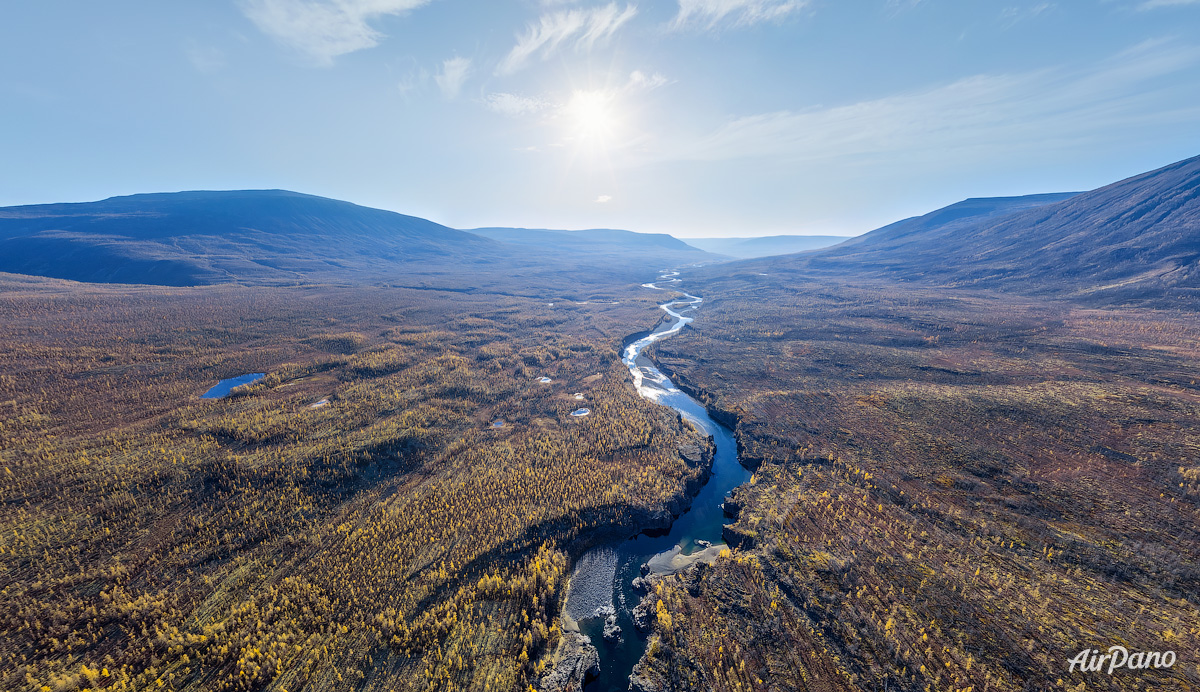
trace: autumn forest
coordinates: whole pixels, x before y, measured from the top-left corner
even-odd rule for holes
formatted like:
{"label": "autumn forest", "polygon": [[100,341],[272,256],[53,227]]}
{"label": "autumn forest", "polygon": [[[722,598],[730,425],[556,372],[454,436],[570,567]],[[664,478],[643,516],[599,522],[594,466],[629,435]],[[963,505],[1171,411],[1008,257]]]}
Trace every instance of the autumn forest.
{"label": "autumn forest", "polygon": [[[1200,258],[1200,156],[1087,193],[971,200],[821,250],[735,261],[660,235],[608,230],[452,229],[413,217],[285,191],[199,192],[0,209],[0,252],[26,252],[19,272],[0,273],[0,689],[24,692],[452,692],[856,692],[1168,691],[1200,689]],[[708,529],[642,556],[624,549],[645,539],[669,542],[692,520]],[[598,605],[582,613],[567,608],[585,587]],[[247,378],[223,395],[205,395],[232,378]]]}

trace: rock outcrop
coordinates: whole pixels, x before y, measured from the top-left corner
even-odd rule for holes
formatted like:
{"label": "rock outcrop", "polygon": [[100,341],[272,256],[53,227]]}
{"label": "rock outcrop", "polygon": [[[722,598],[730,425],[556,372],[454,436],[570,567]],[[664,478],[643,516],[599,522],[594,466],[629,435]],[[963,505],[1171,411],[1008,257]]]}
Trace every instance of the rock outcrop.
{"label": "rock outcrop", "polygon": [[695,468],[706,462],[706,450],[702,449],[699,444],[691,443],[679,446],[678,450],[681,456],[690,467]]}
{"label": "rock outcrop", "polygon": [[631,611],[631,615],[636,629],[642,632],[649,632],[652,626],[653,608],[650,599],[644,600]]}
{"label": "rock outcrop", "polygon": [[554,664],[538,681],[537,688],[540,692],[579,692],[586,681],[597,676],[600,671],[600,660],[598,651],[592,644],[590,638],[576,632],[566,632],[563,637],[554,655]]}
{"label": "rock outcrop", "polygon": [[638,672],[635,671],[630,677],[630,684],[628,688],[630,692],[662,692],[665,687]]}
{"label": "rock outcrop", "polygon": [[603,630],[603,638],[607,641],[616,642],[621,639],[622,628],[617,623],[617,618],[615,614],[611,614],[606,618]]}

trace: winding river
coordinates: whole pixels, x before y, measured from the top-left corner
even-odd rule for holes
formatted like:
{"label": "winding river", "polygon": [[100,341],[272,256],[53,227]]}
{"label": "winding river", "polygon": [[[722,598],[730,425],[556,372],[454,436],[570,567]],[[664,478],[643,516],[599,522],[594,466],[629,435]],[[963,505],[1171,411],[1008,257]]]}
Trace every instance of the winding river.
{"label": "winding river", "polygon": [[[692,318],[703,298],[686,294],[659,306],[673,319],[623,349],[622,360],[629,368],[640,395],[659,404],[671,407],[698,428],[714,438],[716,448],[711,477],[694,498],[690,510],[678,517],[665,535],[654,536],[646,535],[596,548],[583,556],[575,568],[565,610],[568,615],[579,622],[580,631],[589,636],[600,653],[601,675],[584,686],[584,692],[623,692],[629,688],[629,676],[645,649],[647,637],[633,626],[631,611],[641,598],[630,586],[646,562],[654,565],[656,571],[667,566],[676,554],[689,555],[711,543],[720,546],[725,519],[720,505],[730,491],[750,479],[750,472],[740,465],[732,432],[712,419],[703,406],[679,389],[641,353],[647,346],[678,333]],[[602,637],[606,615],[614,613],[622,634],[618,641],[607,641]],[[677,272],[666,272],[656,282],[643,285],[649,290],[675,290],[658,285],[678,283]]]}

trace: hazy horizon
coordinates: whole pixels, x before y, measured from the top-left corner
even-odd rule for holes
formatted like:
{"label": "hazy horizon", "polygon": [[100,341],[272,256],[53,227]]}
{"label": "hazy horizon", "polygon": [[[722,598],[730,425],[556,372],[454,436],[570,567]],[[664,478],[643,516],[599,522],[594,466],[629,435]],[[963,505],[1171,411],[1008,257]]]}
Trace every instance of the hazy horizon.
{"label": "hazy horizon", "polygon": [[7,105],[0,206],[94,199],[168,190],[283,188],[427,218],[452,227],[617,228],[687,237],[857,234],[965,199],[1093,188],[1200,153],[1200,42],[1179,28],[1200,18],[1200,2],[1117,0],[1083,8],[1039,1],[983,7],[924,0],[887,0],[851,7],[796,0],[729,0],[648,4],[560,0],[464,6],[451,0],[338,1],[244,0],[189,6],[151,4],[27,3],[0,9],[0,91]]}

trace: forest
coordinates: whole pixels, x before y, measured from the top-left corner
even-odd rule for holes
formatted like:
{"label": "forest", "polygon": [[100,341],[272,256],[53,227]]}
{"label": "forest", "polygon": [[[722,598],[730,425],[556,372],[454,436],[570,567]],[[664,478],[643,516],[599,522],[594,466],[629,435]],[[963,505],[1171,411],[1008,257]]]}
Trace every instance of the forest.
{"label": "forest", "polygon": [[[631,325],[652,326],[659,313],[645,290],[598,291],[578,301],[362,286],[293,288],[100,286],[6,275],[0,282],[0,584],[0,688],[8,690],[524,690],[552,665],[562,632],[558,617],[572,560],[590,545],[670,523],[670,512],[705,469],[686,464],[678,448],[705,442],[674,413],[638,398],[616,353]],[[220,399],[199,399],[217,380],[255,371],[267,376]],[[592,415],[572,418],[581,392]]]}
{"label": "forest", "polygon": [[[680,449],[706,444],[676,413],[639,398],[617,353],[627,335],[654,326],[663,293],[569,280],[531,296],[379,286],[163,287],[86,284],[0,276],[0,564],[0,688],[19,690],[561,690],[543,683],[572,653],[571,621],[560,618],[574,561],[591,546],[666,526],[708,471],[685,461]],[[633,677],[635,690],[1183,690],[1200,688],[1200,612],[1194,598],[1200,587],[1200,317],[1182,310],[1082,307],[1059,301],[891,284],[738,274],[698,279],[685,273],[682,288],[706,299],[693,324],[647,353],[665,373],[735,429],[741,459],[756,473],[726,501],[725,547],[715,561],[647,580],[648,648]],[[1177,665],[1109,675],[1070,670],[1070,658],[1112,646],[1178,653]],[[199,398],[216,381],[249,372],[266,375],[220,399]]]}
{"label": "forest", "polygon": [[[656,346],[655,360],[678,383],[735,424],[743,462],[756,466],[755,476],[726,503],[728,552],[713,565],[658,580],[640,608],[656,616],[652,643],[637,671],[647,690],[1183,690],[1200,688],[1200,610],[1195,599],[1200,587],[1200,320],[1194,312],[1119,308],[1083,309],[1066,303],[866,282],[800,281],[750,274],[682,284],[691,293],[712,295],[692,328]],[[1136,651],[1176,651],[1180,662],[1168,668],[1098,674],[1071,671],[1067,661],[1086,649],[1106,650],[1115,644]]]}

